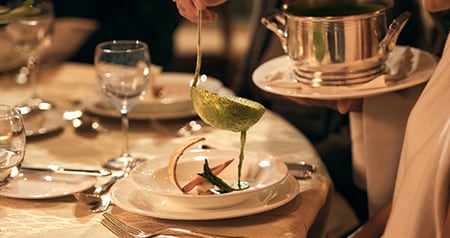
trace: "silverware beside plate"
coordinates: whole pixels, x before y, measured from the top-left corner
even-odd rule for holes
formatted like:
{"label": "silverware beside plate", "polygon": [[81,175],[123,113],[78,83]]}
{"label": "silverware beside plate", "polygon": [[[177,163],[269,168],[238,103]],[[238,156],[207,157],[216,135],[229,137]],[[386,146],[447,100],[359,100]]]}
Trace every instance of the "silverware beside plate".
{"label": "silverware beside plate", "polygon": [[125,171],[120,171],[113,174],[109,180],[105,183],[97,186],[93,192],[78,192],[73,194],[76,199],[81,202],[87,205],[91,206],[91,211],[95,213],[105,211],[109,207],[111,202],[110,198],[108,194],[110,188],[120,179],[127,175]]}
{"label": "silverware beside plate", "polygon": [[129,225],[120,220],[112,215],[108,213],[103,213],[104,218],[101,222],[105,227],[116,235],[120,237],[138,237],[142,238],[151,237],[158,237],[162,236],[166,237],[173,237],[173,235],[180,235],[180,237],[188,236],[191,237],[214,238],[245,238],[242,236],[230,236],[208,233],[201,232],[189,230],[184,228],[170,227],[164,228],[160,228],[151,232],[145,232]]}
{"label": "silverware beside plate", "polygon": [[48,167],[31,167],[23,166],[20,168],[21,170],[41,172],[51,172],[63,174],[73,174],[77,175],[94,176],[107,176],[112,174],[109,170],[99,169],[101,170],[80,169],[65,168],[55,165],[48,165]]}
{"label": "silverware beside plate", "polygon": [[112,174],[108,181],[100,185],[96,186],[93,192],[78,192],[73,194],[76,199],[81,202],[91,206],[91,211],[95,213],[103,212],[107,210],[111,204],[111,199],[109,195],[109,191],[114,184],[121,179],[128,177],[130,172],[140,161],[137,159],[127,164],[125,168]]}
{"label": "silverware beside plate", "polygon": [[315,165],[310,164],[304,161],[299,161],[301,162],[286,162],[286,164],[290,173],[296,178],[299,179],[307,179],[311,178],[312,174],[312,173],[316,172],[317,169]]}

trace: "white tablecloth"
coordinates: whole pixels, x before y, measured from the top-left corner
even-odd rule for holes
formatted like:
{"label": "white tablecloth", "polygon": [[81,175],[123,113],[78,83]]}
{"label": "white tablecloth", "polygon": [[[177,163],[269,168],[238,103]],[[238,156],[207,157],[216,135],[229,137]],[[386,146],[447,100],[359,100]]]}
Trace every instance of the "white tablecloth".
{"label": "white tablecloth", "polygon": [[[268,111],[258,123],[247,132],[246,151],[257,150],[272,154],[283,161],[306,161],[317,166],[317,172],[309,179],[299,181],[300,193],[294,200],[277,209],[257,215],[216,221],[197,221],[193,222],[161,220],[134,214],[115,206],[110,207],[110,212],[117,215],[136,227],[151,230],[158,226],[174,225],[204,231],[233,235],[242,235],[252,237],[319,237],[323,235],[326,218],[330,205],[330,198],[332,191],[332,184],[325,167],[309,142],[300,132],[279,116]],[[115,236],[100,224],[103,215],[91,213],[88,207],[79,203],[71,196],[45,200],[27,200],[4,198],[0,197],[0,237],[113,237]],[[44,166],[50,163],[70,167],[98,169],[102,162],[119,154],[122,143],[119,120],[101,118],[102,122],[109,129],[110,133],[91,136],[76,133],[67,120],[64,130],[46,136],[29,140],[24,164],[30,166]],[[96,90],[95,72],[91,65],[68,63],[49,67],[42,75],[38,91],[41,96],[58,104],[61,111],[67,108],[67,102],[85,98]],[[187,139],[175,136],[175,131],[192,117],[178,120],[162,121],[130,121],[130,149],[133,154],[149,158],[168,153],[178,144]],[[212,129],[203,133],[207,140],[207,144],[219,149],[239,149],[239,134],[222,130]]]}

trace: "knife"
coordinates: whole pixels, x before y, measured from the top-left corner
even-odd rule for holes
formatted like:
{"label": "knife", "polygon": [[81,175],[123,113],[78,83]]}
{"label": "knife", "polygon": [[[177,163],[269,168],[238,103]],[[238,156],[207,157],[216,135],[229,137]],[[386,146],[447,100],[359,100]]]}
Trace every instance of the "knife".
{"label": "knife", "polygon": [[78,169],[65,168],[55,165],[50,165],[47,167],[29,167],[23,166],[19,169],[23,170],[30,171],[51,172],[63,174],[64,174],[84,175],[89,176],[106,176],[111,174],[111,172],[110,171],[101,169],[101,170]]}

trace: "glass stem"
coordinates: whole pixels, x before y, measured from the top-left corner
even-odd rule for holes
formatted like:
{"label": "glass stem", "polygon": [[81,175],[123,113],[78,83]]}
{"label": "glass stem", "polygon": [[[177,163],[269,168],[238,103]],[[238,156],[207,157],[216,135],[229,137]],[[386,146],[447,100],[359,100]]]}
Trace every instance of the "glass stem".
{"label": "glass stem", "polygon": [[121,110],[121,128],[123,136],[123,145],[121,157],[130,157],[129,151],[128,138],[129,121],[127,115],[128,115],[128,111],[126,110]]}
{"label": "glass stem", "polygon": [[32,91],[31,98],[30,97],[31,100],[36,99],[38,98],[37,93],[37,84],[38,70],[37,65],[36,58],[32,56],[30,56],[27,61],[28,74],[28,78],[30,86]]}
{"label": "glass stem", "polygon": [[37,81],[36,83],[37,77],[37,71],[36,58],[32,56],[28,56],[26,61],[26,65],[22,66],[19,71],[15,78],[15,82],[18,84],[28,84],[31,90],[31,94],[29,99],[32,99],[37,97],[37,92],[36,87]]}

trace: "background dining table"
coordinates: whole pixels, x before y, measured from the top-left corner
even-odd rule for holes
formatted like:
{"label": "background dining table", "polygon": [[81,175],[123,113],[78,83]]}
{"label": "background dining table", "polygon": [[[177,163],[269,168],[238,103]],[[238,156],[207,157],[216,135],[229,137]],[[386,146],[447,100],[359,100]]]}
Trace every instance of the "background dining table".
{"label": "background dining table", "polygon": [[[112,204],[108,211],[133,226],[149,231],[160,227],[175,226],[199,231],[250,237],[324,237],[325,227],[330,209],[333,186],[327,171],[314,148],[303,134],[281,117],[268,110],[260,121],[248,131],[246,150],[265,152],[287,162],[305,161],[316,166],[317,170],[310,179],[298,180],[300,191],[293,200],[282,206],[259,214],[225,219],[198,221],[168,220],[135,214]],[[49,199],[20,199],[0,197],[0,237],[115,237],[112,233],[100,224],[102,213],[91,213],[89,207],[80,203],[71,195]],[[44,167],[53,164],[71,168],[100,169],[101,163],[119,154],[122,142],[119,118],[98,117],[103,126],[108,129],[107,133],[98,134],[79,132],[72,127],[71,121],[63,121],[63,127],[42,135],[32,136],[28,139],[24,166]],[[96,79],[94,66],[67,62],[44,67],[40,78],[38,92],[41,97],[56,104],[56,113],[48,116],[61,118],[63,112],[74,108],[74,102],[82,101],[96,93]],[[188,121],[198,119],[194,116],[166,120],[150,119],[144,120],[131,120],[130,125],[130,149],[132,154],[148,158],[169,154],[176,145],[186,140],[188,136],[177,136],[176,131]],[[239,150],[239,133],[206,127],[194,136],[205,136],[207,145],[218,149]],[[97,183],[103,183],[107,178],[100,177]]]}

